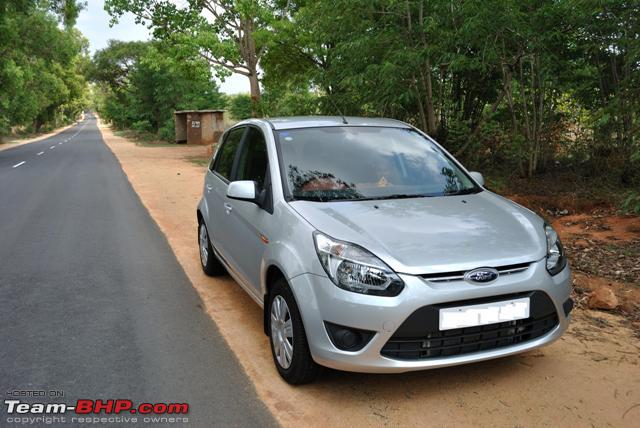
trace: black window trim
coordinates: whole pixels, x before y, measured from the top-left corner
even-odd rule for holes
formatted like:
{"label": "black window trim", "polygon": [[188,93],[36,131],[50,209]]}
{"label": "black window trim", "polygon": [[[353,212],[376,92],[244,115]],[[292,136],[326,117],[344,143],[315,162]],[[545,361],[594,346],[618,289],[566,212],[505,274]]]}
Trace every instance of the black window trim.
{"label": "black window trim", "polygon": [[[235,176],[236,169],[240,151],[243,146],[247,133],[248,128],[245,124],[228,129],[225,134],[222,142],[219,149],[217,150],[216,157],[212,163],[211,167],[209,169],[215,176],[222,180],[225,184],[229,184]],[[242,134],[239,142],[238,147],[233,155],[233,161],[229,179],[221,175],[216,169],[218,163],[220,158],[220,154],[224,145],[227,143],[227,140],[232,131],[239,130],[237,129],[242,129]]]}
{"label": "black window trim", "polygon": [[[245,145],[248,144],[249,129],[253,128],[262,134],[264,143],[268,153],[268,149],[266,143],[266,137],[264,133],[260,127],[256,125],[252,124],[246,124],[245,127],[245,131],[243,135],[233,164],[232,173],[233,181],[237,179],[238,167],[240,160],[241,154],[244,149]],[[268,154],[267,156],[267,170],[269,170],[269,165]],[[266,176],[265,181],[266,183]]]}
{"label": "black window trim", "polygon": [[244,124],[245,129],[235,156],[231,174],[232,180],[233,181],[237,179],[238,165],[240,161],[241,153],[247,143],[248,145],[249,128],[254,128],[262,134],[263,140],[267,154],[267,169],[264,180],[264,188],[263,190],[267,192],[266,199],[266,204],[261,208],[270,214],[273,214],[273,194],[271,178],[270,163],[268,155],[268,146],[265,132],[257,124]]}

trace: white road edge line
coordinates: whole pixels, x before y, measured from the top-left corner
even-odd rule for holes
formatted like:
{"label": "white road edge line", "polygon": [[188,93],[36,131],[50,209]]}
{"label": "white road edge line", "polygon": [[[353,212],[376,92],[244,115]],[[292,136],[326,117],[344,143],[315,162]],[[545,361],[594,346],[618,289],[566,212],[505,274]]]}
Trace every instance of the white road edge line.
{"label": "white road edge line", "polygon": [[36,156],[39,156],[43,154],[44,154],[44,152],[40,152],[36,154],[38,155]]}
{"label": "white road edge line", "polygon": [[26,163],[26,161],[23,161],[17,164],[13,165],[13,168],[16,168]]}

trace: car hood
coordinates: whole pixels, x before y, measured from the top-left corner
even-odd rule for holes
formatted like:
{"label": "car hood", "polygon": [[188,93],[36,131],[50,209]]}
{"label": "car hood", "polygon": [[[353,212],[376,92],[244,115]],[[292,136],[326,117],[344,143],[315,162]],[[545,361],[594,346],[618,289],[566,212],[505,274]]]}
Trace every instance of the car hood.
{"label": "car hood", "polygon": [[478,267],[496,267],[541,260],[546,254],[546,240],[543,228],[543,220],[532,212],[506,199],[487,191],[472,195],[367,201],[344,201],[328,202],[294,201],[290,204],[300,215],[319,231],[337,239],[355,243],[367,249],[384,261],[398,273],[423,274],[469,270]]}

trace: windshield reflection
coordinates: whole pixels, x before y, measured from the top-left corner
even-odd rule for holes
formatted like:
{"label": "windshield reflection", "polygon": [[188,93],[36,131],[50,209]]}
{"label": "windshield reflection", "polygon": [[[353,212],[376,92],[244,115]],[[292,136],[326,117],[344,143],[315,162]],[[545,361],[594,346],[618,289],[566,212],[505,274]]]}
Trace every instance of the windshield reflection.
{"label": "windshield reflection", "polygon": [[376,127],[344,127],[310,128],[279,131],[278,136],[280,150],[286,175],[286,184],[289,195],[296,199],[319,201],[393,199],[444,196],[475,193],[481,190],[440,148],[412,129]]}

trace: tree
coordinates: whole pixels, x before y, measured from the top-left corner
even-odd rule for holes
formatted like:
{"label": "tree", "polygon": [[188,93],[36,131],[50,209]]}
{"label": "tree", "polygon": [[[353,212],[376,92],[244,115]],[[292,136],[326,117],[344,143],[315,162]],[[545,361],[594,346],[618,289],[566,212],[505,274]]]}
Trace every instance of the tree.
{"label": "tree", "polygon": [[218,91],[207,62],[199,57],[192,58],[178,57],[170,48],[159,42],[126,42],[110,40],[108,47],[95,53],[92,63],[90,77],[98,86],[99,95],[98,111],[118,128],[129,128],[159,134],[162,139],[173,140],[173,110],[211,108],[222,108],[225,101]]}
{"label": "tree", "polygon": [[236,73],[246,76],[249,80],[254,116],[258,114],[257,106],[261,97],[259,69],[260,61],[266,49],[271,15],[268,3],[260,0],[187,0],[184,7],[179,7],[169,0],[107,0],[104,7],[115,19],[127,11],[135,15],[138,22],[144,23],[154,30],[154,36],[163,40],[170,40],[187,51],[195,52],[216,68],[221,76]]}
{"label": "tree", "polygon": [[[72,27],[81,6],[79,2],[68,0],[44,1],[28,0],[0,1],[0,136],[9,132],[14,127],[30,126],[35,132],[45,125],[53,125],[73,119],[82,110],[86,86],[83,75],[84,71],[87,43],[80,33]],[[61,21],[64,25],[63,29],[58,25]]]}
{"label": "tree", "polygon": [[577,71],[572,86],[572,91],[576,98],[593,112],[595,136],[598,140],[615,141],[618,150],[622,150],[627,158],[638,148],[640,127],[640,3],[636,1],[622,1],[570,0],[566,5],[571,11],[569,24],[577,30],[573,39],[576,55],[573,65]]}
{"label": "tree", "polygon": [[474,25],[480,27],[472,4],[438,1],[341,1],[298,2],[294,7],[289,3],[288,19],[279,20],[276,27],[277,31],[264,60],[265,82],[280,84],[311,85],[322,91],[327,99],[322,104],[327,111],[338,109],[348,114],[380,114],[400,118],[415,124],[430,134],[446,140],[449,125],[460,122],[473,129],[478,128],[485,104],[497,99],[495,66],[477,53],[484,49],[483,40],[473,36],[470,29]]}
{"label": "tree", "polygon": [[236,94],[228,97],[227,104],[227,108],[229,112],[231,117],[235,120],[243,120],[252,117],[252,104],[251,97],[247,94]]}
{"label": "tree", "polygon": [[[623,182],[630,183],[637,177],[640,121],[640,6],[636,0],[496,0],[455,2],[448,0],[184,0],[178,8],[173,0],[109,0],[107,6],[114,17],[128,10],[152,28],[155,35],[176,45],[180,55],[201,55],[221,73],[241,72],[252,80],[252,111],[271,115],[319,113],[391,117],[406,121],[435,137],[454,153],[472,164],[493,162],[530,177],[550,167],[558,157],[584,160],[607,159],[616,161]],[[573,153],[578,146],[584,153]]]}
{"label": "tree", "polygon": [[[586,20],[573,24],[566,18],[577,14],[572,9],[585,10],[585,1],[488,0],[483,2],[355,0],[313,1],[287,2],[287,8],[274,25],[277,31],[263,60],[266,90],[271,91],[285,87],[318,89],[321,94],[321,110],[334,113],[338,110],[346,114],[391,116],[412,123],[438,139],[457,155],[466,156],[479,149],[484,130],[488,127],[510,135],[511,142],[506,149],[523,175],[531,176],[544,165],[552,146],[555,131],[562,118],[558,108],[560,101],[572,92],[572,83],[580,79],[574,68],[576,57],[575,46],[584,33]],[[615,28],[626,28],[621,38],[626,41],[638,39],[631,36],[634,19],[629,16],[637,7],[628,6],[622,14],[620,2],[610,1],[610,9],[616,3],[622,22],[613,23],[603,32],[609,35],[616,32]],[[618,76],[633,75],[633,56],[619,62]],[[619,52],[633,52],[628,48],[620,47]],[[630,117],[630,104],[623,102]],[[633,93],[633,83],[624,94]],[[600,31],[607,26],[594,24]],[[618,83],[610,86],[621,89]],[[600,44],[607,47],[607,39]]]}

